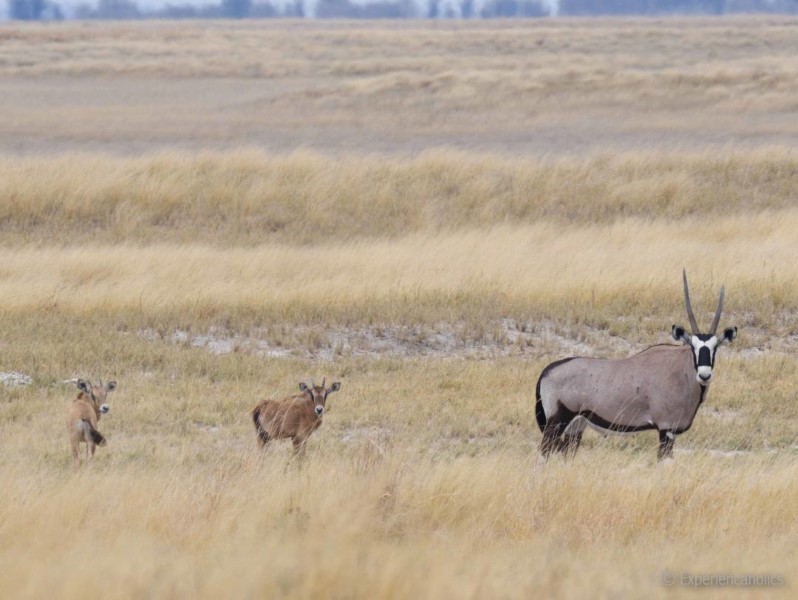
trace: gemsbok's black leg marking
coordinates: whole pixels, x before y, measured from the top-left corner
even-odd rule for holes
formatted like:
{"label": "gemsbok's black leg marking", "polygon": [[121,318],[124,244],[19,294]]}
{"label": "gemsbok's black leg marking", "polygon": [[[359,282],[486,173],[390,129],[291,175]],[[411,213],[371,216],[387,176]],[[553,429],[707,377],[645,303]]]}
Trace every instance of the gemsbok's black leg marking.
{"label": "gemsbok's black leg marking", "polygon": [[667,458],[672,458],[674,442],[676,437],[674,432],[669,430],[659,430],[659,436],[658,461]]}

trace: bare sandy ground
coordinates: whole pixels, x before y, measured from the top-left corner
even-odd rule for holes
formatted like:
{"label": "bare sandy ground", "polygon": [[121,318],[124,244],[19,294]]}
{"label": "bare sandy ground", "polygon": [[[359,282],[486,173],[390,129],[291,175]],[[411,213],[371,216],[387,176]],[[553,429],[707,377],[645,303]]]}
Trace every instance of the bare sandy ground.
{"label": "bare sandy ground", "polygon": [[373,101],[340,93],[344,82],[285,78],[278,81],[232,78],[79,77],[41,76],[30,78],[0,76],[0,154],[49,154],[78,151],[132,155],[175,149],[191,152],[251,147],[279,154],[305,148],[332,155],[368,153],[411,154],[433,147],[533,155],[581,155],[590,153],[653,150],[698,152],[729,147],[750,148],[767,145],[798,145],[798,122],[791,107],[723,114],[711,102],[689,106],[646,105],[631,97],[615,102],[602,97],[587,99],[585,106],[573,106],[573,94],[565,91],[543,100],[530,93],[528,109],[520,113],[515,103],[456,110],[444,104],[428,106],[419,92],[395,94],[388,103],[375,96]]}

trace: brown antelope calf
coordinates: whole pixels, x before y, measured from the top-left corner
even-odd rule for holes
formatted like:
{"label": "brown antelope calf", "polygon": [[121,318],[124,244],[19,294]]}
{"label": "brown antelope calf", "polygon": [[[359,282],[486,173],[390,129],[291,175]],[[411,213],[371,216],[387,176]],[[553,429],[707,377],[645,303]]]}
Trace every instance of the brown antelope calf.
{"label": "brown antelope calf", "polygon": [[101,416],[109,411],[110,407],[106,402],[107,394],[116,389],[116,382],[112,381],[105,384],[93,385],[88,381],[82,379],[70,380],[64,383],[76,383],[79,393],[69,404],[67,408],[67,428],[70,440],[73,459],[76,466],[80,466],[79,445],[84,441],[87,445],[87,462],[92,462],[97,445],[102,446],[106,444],[105,438],[97,429],[97,424]]}
{"label": "brown antelope calf", "polygon": [[325,388],[326,377],[320,386],[308,386],[304,383],[299,383],[299,388],[302,393],[279,400],[263,400],[252,410],[252,416],[258,437],[260,447],[265,449],[271,440],[291,438],[295,455],[304,455],[305,445],[311,434],[321,425],[328,394],[340,390],[340,382],[333,383],[329,388]]}

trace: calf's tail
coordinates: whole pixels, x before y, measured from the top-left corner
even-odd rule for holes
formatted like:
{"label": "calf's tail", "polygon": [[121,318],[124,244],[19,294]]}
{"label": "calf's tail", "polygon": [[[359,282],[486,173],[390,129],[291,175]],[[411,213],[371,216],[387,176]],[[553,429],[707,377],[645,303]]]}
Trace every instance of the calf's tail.
{"label": "calf's tail", "polygon": [[88,420],[84,419],[83,422],[87,428],[90,436],[94,444],[101,446],[105,446],[107,442],[105,437],[96,429],[92,425]]}
{"label": "calf's tail", "polygon": [[268,433],[264,430],[260,423],[259,416],[260,418],[260,407],[253,409],[252,416],[253,420],[256,431],[259,438],[263,444],[269,442],[269,437]]}

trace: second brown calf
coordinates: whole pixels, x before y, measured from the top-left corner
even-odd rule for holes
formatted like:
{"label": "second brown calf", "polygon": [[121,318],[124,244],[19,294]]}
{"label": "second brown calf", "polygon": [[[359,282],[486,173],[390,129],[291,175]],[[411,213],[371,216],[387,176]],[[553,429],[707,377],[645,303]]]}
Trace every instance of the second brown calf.
{"label": "second brown calf", "polygon": [[261,448],[265,449],[270,441],[281,439],[292,439],[295,454],[304,454],[305,444],[312,433],[321,425],[328,394],[340,390],[340,382],[333,383],[329,388],[325,388],[326,377],[321,386],[308,386],[304,383],[299,384],[300,394],[287,397],[281,400],[263,400],[252,410],[252,416],[258,437],[258,442]]}
{"label": "second brown calf", "polygon": [[76,383],[79,393],[67,406],[67,428],[69,435],[73,460],[76,466],[80,464],[79,446],[82,442],[87,444],[87,462],[93,461],[96,446],[104,446],[106,442],[105,438],[97,429],[99,419],[110,410],[107,400],[107,394],[116,389],[116,382],[112,381],[105,384],[101,382],[97,385],[92,385],[88,380],[78,379],[69,381],[69,383]]}

